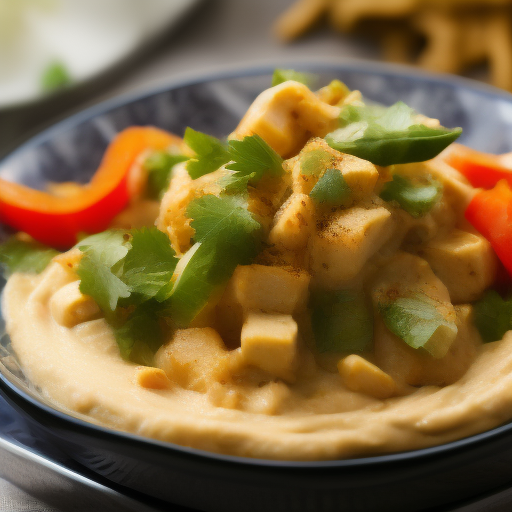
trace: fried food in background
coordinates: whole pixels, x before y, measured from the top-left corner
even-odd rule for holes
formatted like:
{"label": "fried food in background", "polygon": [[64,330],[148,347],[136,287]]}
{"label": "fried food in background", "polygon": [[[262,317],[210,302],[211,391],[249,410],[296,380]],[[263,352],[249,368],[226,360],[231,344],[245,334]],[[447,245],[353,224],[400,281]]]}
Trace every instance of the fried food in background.
{"label": "fried food in background", "polygon": [[489,71],[489,80],[493,85],[512,91],[512,0],[298,0],[276,21],[275,32],[282,41],[290,41],[302,35],[325,16],[334,28],[345,33],[367,33],[378,37],[382,45],[383,55],[386,60],[405,63],[414,62],[426,69],[437,72],[462,73],[479,64],[487,63]]}

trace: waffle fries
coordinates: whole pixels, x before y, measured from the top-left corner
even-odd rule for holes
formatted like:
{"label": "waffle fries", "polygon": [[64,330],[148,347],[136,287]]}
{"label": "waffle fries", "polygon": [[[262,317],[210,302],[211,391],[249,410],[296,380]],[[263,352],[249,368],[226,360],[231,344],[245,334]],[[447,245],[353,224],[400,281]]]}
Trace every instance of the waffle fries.
{"label": "waffle fries", "polygon": [[298,0],[278,20],[275,26],[275,32],[282,41],[291,41],[310,29],[325,16],[334,28],[344,33],[369,32],[378,37],[382,46],[383,55],[386,60],[405,63],[414,62],[426,69],[438,72],[463,73],[477,64],[488,63],[490,83],[498,87],[512,91],[512,0],[386,0]]}

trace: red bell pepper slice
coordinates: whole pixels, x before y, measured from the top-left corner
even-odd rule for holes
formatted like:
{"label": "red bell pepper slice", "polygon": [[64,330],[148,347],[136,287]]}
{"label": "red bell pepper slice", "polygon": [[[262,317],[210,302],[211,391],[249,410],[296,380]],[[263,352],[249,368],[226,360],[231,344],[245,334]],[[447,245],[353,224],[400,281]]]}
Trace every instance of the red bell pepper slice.
{"label": "red bell pepper slice", "polygon": [[507,181],[501,179],[493,189],[489,190],[482,190],[475,195],[466,210],[465,215],[468,221],[490,242],[492,247],[510,275],[512,275],[512,191],[511,187]]}
{"label": "red bell pepper slice", "polygon": [[443,157],[446,162],[463,174],[474,187],[479,188],[492,189],[498,181],[505,179],[512,186],[512,166],[510,163],[510,155],[494,155],[477,151],[459,144],[453,144]]}
{"label": "red bell pepper slice", "polygon": [[68,248],[75,244],[79,233],[96,233],[105,230],[111,221],[130,201],[130,193],[128,185],[128,173],[138,157],[144,150],[164,150],[173,144],[181,144],[183,139],[154,127],[131,127],[119,133],[108,147],[100,165],[89,184],[85,185],[75,194],[65,197],[29,188],[23,185],[0,179],[0,221],[14,228],[27,233],[35,239],[45,244],[62,249]]}

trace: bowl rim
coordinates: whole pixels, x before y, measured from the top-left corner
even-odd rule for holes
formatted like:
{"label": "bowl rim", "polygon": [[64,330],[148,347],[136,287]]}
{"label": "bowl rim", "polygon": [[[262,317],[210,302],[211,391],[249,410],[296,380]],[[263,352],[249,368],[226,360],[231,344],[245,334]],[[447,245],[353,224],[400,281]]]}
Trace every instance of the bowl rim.
{"label": "bowl rim", "polygon": [[[0,160],[0,170],[20,154],[44,143],[61,132],[118,108],[175,89],[212,81],[270,75],[275,68],[290,68],[313,72],[342,71],[389,77],[401,77],[412,81],[447,86],[453,89],[465,89],[471,92],[495,99],[499,99],[512,104],[512,94],[489,85],[466,78],[445,74],[433,74],[409,66],[351,59],[320,58],[314,62],[304,59],[282,61],[266,60],[257,64],[231,65],[213,69],[179,74],[154,86],[127,93],[105,100],[79,111],[48,127],[26,141]],[[50,406],[21,388],[7,374],[8,370],[0,362],[0,391],[8,400],[18,402],[12,398],[11,393],[47,415],[72,426],[74,430],[106,440],[136,444],[142,447],[169,450],[177,455],[205,459],[211,462],[233,464],[261,468],[283,468],[299,470],[322,469],[373,468],[377,466],[410,462],[449,454],[484,442],[512,431],[512,421],[498,427],[461,439],[435,446],[415,450],[372,456],[347,459],[308,461],[261,459],[221,454],[144,437],[89,422]]]}

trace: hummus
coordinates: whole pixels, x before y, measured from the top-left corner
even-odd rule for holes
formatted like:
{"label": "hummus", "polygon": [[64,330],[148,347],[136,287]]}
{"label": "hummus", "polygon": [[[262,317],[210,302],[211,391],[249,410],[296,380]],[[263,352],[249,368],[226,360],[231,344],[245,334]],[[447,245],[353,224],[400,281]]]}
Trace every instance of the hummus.
{"label": "hummus", "polygon": [[[166,341],[155,353],[151,364],[142,365],[121,357],[115,332],[93,298],[82,294],[77,269],[81,256],[76,249],[57,257],[40,275],[14,273],[3,291],[2,306],[14,350],[28,379],[52,402],[69,413],[118,430],[217,453],[280,460],[322,460],[381,454],[438,445],[490,429],[512,418],[512,334],[508,331],[502,340],[484,344],[474,324],[472,304],[496,281],[497,259],[488,242],[465,222],[463,213],[474,191],[464,178],[438,158],[428,162],[379,167],[366,160],[336,151],[321,138],[335,129],[342,105],[359,101],[357,94],[335,98],[332,90],[314,93],[294,82],[285,82],[259,97],[230,138],[237,140],[256,132],[285,159],[282,176],[264,177],[247,191],[247,210],[260,224],[264,239],[258,255],[249,263],[240,264],[187,326],[171,324]],[[157,224],[181,259],[176,268],[177,283],[198,249],[189,207],[198,198],[224,196],[220,182],[232,172],[222,164],[218,170],[192,180],[184,163],[176,165],[170,186],[161,203]],[[426,212],[412,213],[382,192],[395,174],[426,187],[435,182],[440,191]],[[345,201],[327,206],[312,192],[320,177],[303,169],[314,153],[314,163],[341,174],[351,193]],[[415,306],[430,315],[419,332],[409,321]]]}

